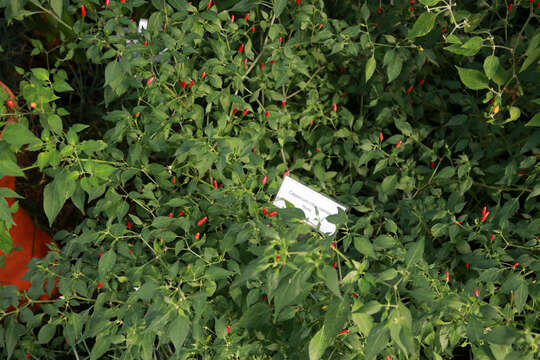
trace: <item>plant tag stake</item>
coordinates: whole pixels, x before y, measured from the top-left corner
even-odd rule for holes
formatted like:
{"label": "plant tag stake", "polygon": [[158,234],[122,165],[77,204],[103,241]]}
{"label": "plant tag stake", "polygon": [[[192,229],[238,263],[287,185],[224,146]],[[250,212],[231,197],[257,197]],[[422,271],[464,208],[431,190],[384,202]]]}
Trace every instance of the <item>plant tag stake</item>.
{"label": "plant tag stake", "polygon": [[336,225],[327,221],[326,217],[330,215],[338,214],[338,207],[346,212],[346,207],[319,193],[305,185],[287,176],[283,181],[274,201],[274,205],[280,208],[286,208],[285,200],[303,211],[306,217],[306,222],[313,227],[318,227],[320,224],[320,231],[327,234],[333,234],[336,230]]}

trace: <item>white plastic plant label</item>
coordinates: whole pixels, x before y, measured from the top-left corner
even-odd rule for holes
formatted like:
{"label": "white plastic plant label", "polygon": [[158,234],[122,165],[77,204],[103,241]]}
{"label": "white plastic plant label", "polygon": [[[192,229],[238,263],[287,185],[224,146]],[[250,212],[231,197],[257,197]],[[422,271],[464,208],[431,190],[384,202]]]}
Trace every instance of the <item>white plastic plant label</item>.
{"label": "white plastic plant label", "polygon": [[343,211],[347,211],[345,207],[332,200],[297,181],[288,176],[283,179],[283,181],[274,201],[274,205],[280,208],[286,208],[285,200],[303,211],[306,217],[306,222],[315,227],[320,226],[320,231],[327,234],[333,234],[336,230],[336,225],[331,223],[326,220],[327,216],[337,214],[340,207]]}

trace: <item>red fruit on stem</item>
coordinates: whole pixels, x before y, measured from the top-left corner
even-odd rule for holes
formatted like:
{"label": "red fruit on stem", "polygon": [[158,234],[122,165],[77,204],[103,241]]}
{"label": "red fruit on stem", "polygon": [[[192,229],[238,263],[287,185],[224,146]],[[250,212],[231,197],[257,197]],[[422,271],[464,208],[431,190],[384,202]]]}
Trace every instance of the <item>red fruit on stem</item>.
{"label": "red fruit on stem", "polygon": [[173,176],[172,181],[173,184],[176,183],[176,178],[174,177]]}
{"label": "red fruit on stem", "polygon": [[81,16],[84,17],[86,16],[86,9],[84,5],[81,5]]}
{"label": "red fruit on stem", "polygon": [[15,106],[15,103],[13,99],[9,99],[6,101],[6,105],[11,108]]}
{"label": "red fruit on stem", "polygon": [[425,81],[426,80],[422,79],[419,84],[421,87],[424,83]]}
{"label": "red fruit on stem", "polygon": [[335,241],[333,241],[331,245],[332,249],[333,248],[337,247],[335,245]]}
{"label": "red fruit on stem", "polygon": [[277,215],[277,211],[273,211],[268,214],[269,217],[273,217]]}
{"label": "red fruit on stem", "polygon": [[496,236],[492,235],[490,237],[491,240],[494,240],[494,237]]}
{"label": "red fruit on stem", "polygon": [[487,208],[485,205],[482,210],[482,216],[484,216],[486,214]]}
{"label": "red fruit on stem", "polygon": [[193,80],[187,85],[190,87],[192,87],[194,84],[194,80]]}
{"label": "red fruit on stem", "polygon": [[465,263],[466,268],[468,269],[470,265],[469,263]]}
{"label": "red fruit on stem", "polygon": [[198,226],[202,226],[207,220],[208,218],[209,217],[205,216],[204,217],[200,219],[197,223]]}
{"label": "red fruit on stem", "polygon": [[270,114],[269,111],[266,111],[265,113],[265,117],[267,117],[268,118]]}
{"label": "red fruit on stem", "polygon": [[255,31],[255,26],[252,26],[251,28],[251,32],[254,33]]}
{"label": "red fruit on stem", "polygon": [[233,114],[236,114],[238,111],[235,107],[233,110]]}
{"label": "red fruit on stem", "polygon": [[168,216],[170,217],[168,218],[172,218],[173,217],[173,213],[171,211]]}
{"label": "red fruit on stem", "polygon": [[449,280],[449,272],[447,269],[445,273],[446,273],[446,281],[448,284]]}
{"label": "red fruit on stem", "polygon": [[513,7],[513,3],[510,3],[508,6],[508,11],[511,11]]}
{"label": "red fruit on stem", "polygon": [[384,140],[384,136],[382,132],[379,133],[379,138],[381,142]]}
{"label": "red fruit on stem", "polygon": [[244,18],[245,21],[247,21],[250,15],[250,13],[247,13]]}
{"label": "red fruit on stem", "polygon": [[344,66],[340,66],[340,70],[339,68],[340,73],[343,73],[344,71]]}
{"label": "red fruit on stem", "polygon": [[413,84],[412,86],[411,84],[407,90],[408,93],[411,93],[413,89]]}
{"label": "red fruit on stem", "polygon": [[358,294],[354,293],[351,295],[356,298],[358,298]]}
{"label": "red fruit on stem", "polygon": [[201,75],[202,79],[203,78],[206,76],[206,72],[203,72]]}
{"label": "red fruit on stem", "polygon": [[179,214],[180,216],[184,214],[185,212],[185,210],[182,210]]}
{"label": "red fruit on stem", "polygon": [[156,79],[154,78],[156,77],[152,76],[147,80],[146,84],[149,85]]}
{"label": "red fruit on stem", "polygon": [[110,0],[106,0],[105,2],[105,6],[109,6],[110,4]]}
{"label": "red fruit on stem", "polygon": [[284,107],[286,106],[286,103],[283,99],[281,103],[283,108]]}
{"label": "red fruit on stem", "polygon": [[263,208],[263,214],[266,215],[267,215],[268,212],[266,208]]}
{"label": "red fruit on stem", "polygon": [[245,109],[243,112],[243,114],[244,116],[248,114],[249,110],[250,109]]}
{"label": "red fruit on stem", "polygon": [[279,37],[278,41],[281,43],[282,43],[282,37]]}
{"label": "red fruit on stem", "polygon": [[485,214],[485,215],[482,216],[481,221],[482,222],[484,222],[486,220],[490,213],[488,210]]}
{"label": "red fruit on stem", "polygon": [[283,177],[287,177],[290,173],[290,171],[288,170],[286,170],[283,175]]}
{"label": "red fruit on stem", "polygon": [[103,283],[101,281],[97,284],[97,288],[98,290],[102,288]]}
{"label": "red fruit on stem", "polygon": [[252,151],[254,153],[258,152],[257,151],[256,148],[253,148]]}
{"label": "red fruit on stem", "polygon": [[382,10],[383,9],[379,7],[377,10],[377,14],[381,14]]}
{"label": "red fruit on stem", "polygon": [[235,20],[235,16],[233,15],[235,14],[231,15],[231,22],[234,22]]}
{"label": "red fruit on stem", "polygon": [[445,33],[447,30],[448,29],[444,28],[441,30],[441,33]]}
{"label": "red fruit on stem", "polygon": [[278,254],[276,257],[276,260],[279,260],[280,256]]}
{"label": "red fruit on stem", "polygon": [[127,227],[129,229],[131,229],[132,225],[133,224],[129,221],[128,220]]}
{"label": "red fruit on stem", "polygon": [[217,189],[218,187],[217,181],[215,180],[214,179],[213,184],[214,188]]}
{"label": "red fruit on stem", "polygon": [[262,180],[262,184],[265,185],[267,182],[267,178],[268,180],[267,176],[264,176]]}
{"label": "red fruit on stem", "polygon": [[244,44],[241,44],[238,50],[239,53],[242,53],[244,50]]}
{"label": "red fruit on stem", "polygon": [[209,1],[207,5],[207,9],[210,9],[212,5],[212,0],[209,0]]}
{"label": "red fruit on stem", "polygon": [[402,142],[402,140],[401,140],[396,144],[396,148],[399,148],[401,146]]}
{"label": "red fruit on stem", "polygon": [[337,111],[337,104],[335,103],[333,103],[333,108],[332,106],[333,111]]}
{"label": "red fruit on stem", "polygon": [[337,263],[335,260],[334,263],[333,262],[332,266],[334,269],[337,267]]}
{"label": "red fruit on stem", "polygon": [[479,297],[479,291],[480,290],[476,289],[474,291],[476,297]]}
{"label": "red fruit on stem", "polygon": [[435,166],[435,162],[432,161],[430,165],[431,168],[434,168]]}
{"label": "red fruit on stem", "polygon": [[273,64],[274,62],[274,60],[272,60],[271,59],[270,64]]}
{"label": "red fruit on stem", "polygon": [[300,0],[296,0],[296,3],[299,7],[300,3]]}
{"label": "red fruit on stem", "polygon": [[197,232],[194,237],[195,237],[196,241],[197,240],[200,238],[200,234],[201,233]]}
{"label": "red fruit on stem", "polygon": [[316,152],[319,153],[320,151],[319,147],[318,149],[317,147]]}
{"label": "red fruit on stem", "polygon": [[516,262],[512,267],[514,269],[518,267],[519,263],[520,262]]}
{"label": "red fruit on stem", "polygon": [[185,81],[182,81],[181,83],[181,87],[185,89],[186,85],[187,85]]}
{"label": "red fruit on stem", "polygon": [[244,61],[244,66],[247,66],[248,60],[248,58],[245,58]]}
{"label": "red fruit on stem", "polygon": [[99,258],[101,258],[103,254],[101,253],[99,253]]}
{"label": "red fruit on stem", "polygon": [[260,69],[263,70],[264,68],[264,62],[260,64]]}
{"label": "red fruit on stem", "polygon": [[349,330],[347,329],[345,329],[341,331],[337,334],[345,334],[349,333]]}
{"label": "red fruit on stem", "polygon": [[229,336],[231,327],[230,325],[227,325],[227,333]]}

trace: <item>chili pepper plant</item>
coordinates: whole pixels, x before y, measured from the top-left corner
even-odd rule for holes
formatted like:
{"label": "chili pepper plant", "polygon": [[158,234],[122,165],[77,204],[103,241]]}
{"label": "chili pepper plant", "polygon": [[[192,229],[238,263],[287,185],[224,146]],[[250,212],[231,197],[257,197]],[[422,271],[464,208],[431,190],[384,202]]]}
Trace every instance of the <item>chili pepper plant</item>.
{"label": "chili pepper plant", "polygon": [[[539,303],[540,241],[540,114],[540,4],[534,1],[381,0],[377,1],[264,0],[220,1],[151,0],[13,0],[0,2],[4,17],[12,24],[46,14],[60,31],[60,45],[40,55],[42,65],[15,69],[21,76],[15,107],[1,92],[0,176],[23,176],[28,169],[17,166],[14,155],[21,150],[37,152],[36,167],[44,174],[43,213],[51,224],[68,201],[84,216],[72,231],[60,230],[53,235],[60,248],[30,262],[27,277],[34,285],[21,295],[11,286],[0,287],[0,353],[3,358],[62,359],[447,359],[534,359],[540,351]],[[293,207],[277,208],[272,203],[285,174],[342,203],[349,209],[328,218],[339,230],[325,235],[305,223],[304,212]],[[69,69],[89,64],[101,70],[103,86],[92,110],[98,117],[75,122],[63,105],[73,88]],[[15,194],[0,188],[0,243],[3,254],[11,252],[11,211],[4,199]],[[50,294],[56,281],[60,298],[38,301],[45,280]],[[18,123],[6,125],[5,116],[18,116]],[[149,20],[139,31],[140,19]]]}

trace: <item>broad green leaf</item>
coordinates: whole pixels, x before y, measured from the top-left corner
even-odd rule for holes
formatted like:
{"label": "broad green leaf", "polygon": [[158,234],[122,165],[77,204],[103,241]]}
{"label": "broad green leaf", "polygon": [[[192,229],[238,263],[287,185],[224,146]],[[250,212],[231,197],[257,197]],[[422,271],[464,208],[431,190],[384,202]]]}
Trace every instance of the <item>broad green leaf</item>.
{"label": "broad green leaf", "polygon": [[368,60],[366,64],[365,72],[366,76],[366,84],[372,76],[375,70],[376,66],[376,61],[374,55],[372,55]]}
{"label": "broad green leaf", "polygon": [[415,264],[420,261],[423,257],[424,251],[424,238],[422,237],[416,241],[416,242],[410,246],[406,256],[405,258],[406,260],[406,266],[409,267]]}
{"label": "broad green leaf", "polygon": [[401,72],[403,63],[402,58],[398,56],[394,56],[393,62],[392,60],[387,67],[388,84],[394,80],[398,77]]}
{"label": "broad green leaf", "polygon": [[424,5],[429,6],[433,6],[439,3],[442,0],[420,0],[418,1]]}
{"label": "broad green leaf", "polygon": [[526,302],[528,295],[528,287],[526,282],[522,281],[520,285],[516,291],[515,290],[514,299],[516,307],[518,313],[521,313]]}
{"label": "broad green leaf", "polygon": [[368,238],[364,237],[355,237],[354,240],[354,245],[355,247],[361,254],[369,256],[376,259],[377,257],[373,244],[370,242]]}
{"label": "broad green leaf", "polygon": [[455,67],[458,69],[459,76],[464,85],[470,89],[474,90],[478,90],[485,89],[489,87],[488,80],[484,74],[478,70],[462,68],[458,66]]}
{"label": "broad green leaf", "polygon": [[372,317],[368,314],[362,313],[353,313],[351,317],[356,326],[358,327],[360,332],[366,337],[367,337],[373,326],[373,321]]}
{"label": "broad green leaf", "polygon": [[366,21],[366,24],[370,16],[370,12],[369,8],[367,4],[367,2],[364,2],[363,6],[362,6],[360,11],[363,19],[365,23]]}
{"label": "broad green leaf", "polygon": [[60,19],[62,18],[63,6],[63,0],[51,0],[51,6],[54,12]]}
{"label": "broad green leaf", "polygon": [[34,135],[28,128],[20,123],[9,124],[9,125],[5,127],[3,140],[12,145],[19,147],[23,145],[30,144],[38,144],[42,141]]}
{"label": "broad green leaf", "polygon": [[56,325],[49,323],[46,324],[40,328],[38,335],[38,343],[41,344],[45,344],[49,342],[53,337],[56,331]]}
{"label": "broad green leaf", "polygon": [[25,177],[24,173],[15,162],[10,159],[5,158],[7,159],[0,159],[0,179],[4,176],[8,176]]}
{"label": "broad green leaf", "polygon": [[102,357],[109,349],[112,342],[112,337],[108,334],[101,334],[96,337],[96,341],[93,347],[92,348],[90,355],[90,360],[96,360],[102,358]]}
{"label": "broad green leaf", "polygon": [[185,316],[181,315],[182,316],[175,316],[174,320],[170,325],[168,329],[168,335],[175,347],[176,351],[179,351],[182,347],[190,331],[191,323],[189,319]]}
{"label": "broad green leaf", "polygon": [[42,68],[32,68],[31,71],[35,77],[39,80],[44,81],[48,81],[49,79],[49,73],[46,69]]}
{"label": "broad green leaf", "polygon": [[274,3],[273,8],[276,18],[279,17],[285,8],[287,4],[287,0],[273,0]]}
{"label": "broad green leaf", "polygon": [[517,332],[516,329],[506,326],[497,326],[493,328],[488,332],[487,336],[487,340],[495,344],[502,345],[509,345],[513,343],[517,336]]}
{"label": "broad green leaf", "polygon": [[309,346],[309,360],[316,360],[321,359],[328,345],[324,337],[324,326],[316,333],[310,341]]}
{"label": "broad green leaf", "polygon": [[524,125],[527,127],[533,126],[538,127],[540,127],[540,112],[538,113],[536,113],[532,119]]}
{"label": "broad green leaf", "polygon": [[63,127],[61,118],[57,115],[56,114],[52,114],[47,117],[47,120],[48,124],[53,132],[57,134],[61,134],[62,133],[62,129]]}
{"label": "broad green leaf", "polygon": [[98,271],[101,278],[106,278],[112,270],[113,269],[116,262],[116,258],[117,258],[116,254],[113,249],[109,249],[107,252],[103,253],[103,254],[100,259],[98,265]]}
{"label": "broad green leaf", "polygon": [[491,55],[487,57],[486,57],[483,65],[484,71],[488,79],[492,79],[496,73],[498,69],[499,65],[499,61],[498,57]]}
{"label": "broad green leaf", "polygon": [[391,193],[395,190],[395,186],[397,183],[397,176],[395,175],[390,175],[385,178],[382,183],[381,186],[382,191],[387,194]]}
{"label": "broad green leaf", "polygon": [[329,266],[325,266],[322,271],[327,286],[335,295],[340,296],[341,296],[341,294],[339,288],[339,284],[336,269],[333,268]]}
{"label": "broad green leaf", "polygon": [[507,122],[514,121],[518,119],[519,118],[521,114],[521,110],[517,107],[513,106],[511,106],[509,110],[509,114],[510,116],[508,120],[505,121]]}
{"label": "broad green leaf", "polygon": [[49,225],[52,225],[56,217],[62,208],[66,200],[58,190],[53,182],[46,185],[44,189],[43,197],[43,201],[44,211],[49,221]]}
{"label": "broad green leaf", "polygon": [[407,38],[410,39],[427,35],[432,29],[435,23],[436,14],[432,12],[423,12],[418,18],[412,28],[409,32]]}
{"label": "broad green leaf", "polygon": [[370,332],[366,340],[366,345],[364,348],[365,360],[371,360],[376,359],[378,354],[384,349],[388,341],[388,328],[382,322],[373,327]]}

